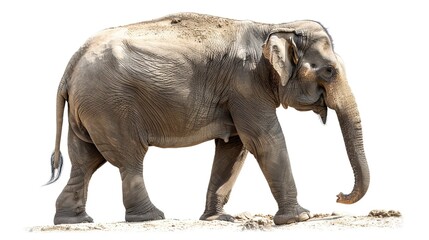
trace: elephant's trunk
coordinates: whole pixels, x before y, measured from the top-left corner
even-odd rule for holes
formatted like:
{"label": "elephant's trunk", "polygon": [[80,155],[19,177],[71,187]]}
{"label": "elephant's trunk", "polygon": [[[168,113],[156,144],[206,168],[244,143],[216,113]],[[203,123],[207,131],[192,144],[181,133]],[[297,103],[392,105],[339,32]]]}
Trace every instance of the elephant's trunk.
{"label": "elephant's trunk", "polygon": [[325,82],[324,87],[326,91],[325,100],[328,107],[335,110],[337,115],[342,132],[347,153],[354,173],[355,183],[352,192],[349,194],[338,193],[337,198],[338,196],[337,202],[347,204],[351,204],[360,200],[366,193],[368,189],[370,180],[370,174],[364,150],[362,131],[361,120],[355,99],[347,82],[343,64],[340,58],[338,57],[339,62],[338,71],[335,78],[331,81]]}
{"label": "elephant's trunk", "polygon": [[353,96],[347,85],[348,94],[338,100],[340,101],[335,109],[338,117],[344,140],[348,156],[354,173],[355,183],[352,192],[349,194],[338,193],[337,198],[338,196],[337,202],[347,204],[351,204],[360,200],[366,193],[369,186],[370,178],[369,170],[364,151],[361,121],[358,109]]}

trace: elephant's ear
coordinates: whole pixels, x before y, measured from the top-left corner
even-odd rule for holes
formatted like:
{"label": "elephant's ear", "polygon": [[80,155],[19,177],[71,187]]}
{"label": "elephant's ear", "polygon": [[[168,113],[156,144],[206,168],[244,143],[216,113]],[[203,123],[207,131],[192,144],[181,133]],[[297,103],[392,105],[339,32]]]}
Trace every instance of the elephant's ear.
{"label": "elephant's ear", "polygon": [[293,35],[292,31],[285,31],[277,31],[269,35],[263,47],[263,54],[265,58],[269,61],[279,76],[281,85],[285,86],[290,78],[293,72],[293,68],[298,62],[298,50],[292,36]]}

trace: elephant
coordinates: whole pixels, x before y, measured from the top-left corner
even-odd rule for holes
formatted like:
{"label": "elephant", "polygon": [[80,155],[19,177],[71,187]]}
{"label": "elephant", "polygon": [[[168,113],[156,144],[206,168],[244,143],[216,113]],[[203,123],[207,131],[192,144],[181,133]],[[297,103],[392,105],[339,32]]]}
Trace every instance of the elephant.
{"label": "elephant", "polygon": [[63,161],[60,146],[64,111],[67,103],[69,128],[68,133],[68,148],[71,165],[71,173],[67,184],[57,198],[54,224],[70,224],[94,221],[86,212],[88,185],[94,172],[107,161],[119,169],[122,182],[122,190],[126,222],[135,222],[165,219],[164,213],[151,202],[143,179],[143,160],[150,146],[165,148],[189,147],[213,139],[215,143],[215,153],[207,191],[205,209],[199,220],[216,220],[233,221],[234,217],[224,211],[224,206],[228,201],[233,186],[249,151],[254,156],[278,205],[278,210],[272,219],[276,225],[305,221],[312,217],[310,212],[297,202],[297,190],[292,173],[285,139],[275,110],[282,105],[285,109],[291,107],[299,111],[314,111],[326,124],[328,107],[335,111],[339,121],[348,157],[354,173],[354,185],[350,194],[337,194],[337,202],[347,204],[356,203],[366,194],[370,180],[369,169],[364,150],[361,120],[355,99],[347,81],[343,62],[333,49],[332,37],[321,23],[311,20],[306,20],[275,24],[232,19],[197,13],[176,13],[153,20],[105,29],[89,38],[71,58],[60,81],[56,101],[56,134],[55,147],[50,160],[51,178],[47,184],[53,183],[60,177]]}

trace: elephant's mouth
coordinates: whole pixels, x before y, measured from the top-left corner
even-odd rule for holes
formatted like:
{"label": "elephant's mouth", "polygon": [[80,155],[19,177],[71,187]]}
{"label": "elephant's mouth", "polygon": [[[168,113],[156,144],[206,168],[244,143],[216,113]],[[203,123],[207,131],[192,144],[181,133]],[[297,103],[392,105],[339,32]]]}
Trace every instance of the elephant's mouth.
{"label": "elephant's mouth", "polygon": [[321,96],[317,102],[316,102],[314,106],[313,111],[314,112],[319,115],[321,119],[323,124],[326,124],[327,116],[327,107],[325,103],[324,98]]}
{"label": "elephant's mouth", "polygon": [[312,110],[315,113],[319,115],[324,125],[325,123],[326,125],[327,115],[327,106],[324,99],[324,93],[323,93],[319,96],[318,100],[310,104],[302,104],[298,107],[296,107],[294,108],[300,111],[308,111]]}

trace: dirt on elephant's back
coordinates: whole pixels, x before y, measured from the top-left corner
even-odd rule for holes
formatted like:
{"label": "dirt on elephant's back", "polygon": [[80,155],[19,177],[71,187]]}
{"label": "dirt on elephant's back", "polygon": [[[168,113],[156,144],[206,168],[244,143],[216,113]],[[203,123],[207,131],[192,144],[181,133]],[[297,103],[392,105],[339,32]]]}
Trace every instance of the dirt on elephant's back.
{"label": "dirt on elephant's back", "polygon": [[235,216],[235,222],[190,220],[168,219],[164,220],[136,223],[123,222],[109,223],[91,223],[38,226],[29,229],[30,232],[78,232],[93,231],[104,232],[108,231],[145,232],[164,232],[197,230],[202,231],[269,231],[306,230],[325,230],[329,231],[342,230],[355,230],[359,229],[363,230],[392,229],[396,229],[402,227],[402,219],[400,211],[373,210],[366,216],[355,216],[336,214],[314,214],[313,218],[307,221],[303,222],[280,226],[274,225],[271,215],[267,215],[243,213]]}

